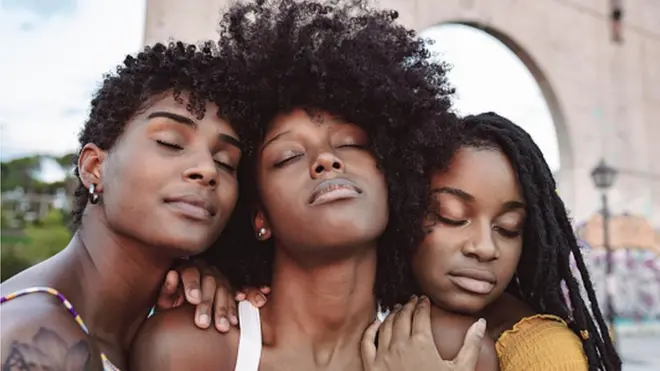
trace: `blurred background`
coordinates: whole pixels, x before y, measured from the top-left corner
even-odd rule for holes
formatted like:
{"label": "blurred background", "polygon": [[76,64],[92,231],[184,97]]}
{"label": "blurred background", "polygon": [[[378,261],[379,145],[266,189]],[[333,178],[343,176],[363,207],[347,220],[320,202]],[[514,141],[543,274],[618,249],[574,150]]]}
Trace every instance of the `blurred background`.
{"label": "blurred background", "polygon": [[[572,0],[382,0],[374,4],[398,10],[401,22],[429,40],[433,56],[451,64],[450,80],[456,88],[455,108],[461,115],[495,110],[525,128],[537,142],[556,176],[560,194],[571,211],[602,307],[615,329],[615,336],[627,371],[660,369],[660,240],[660,102],[660,0]],[[77,148],[77,134],[87,115],[90,98],[104,75],[121,62],[125,55],[139,50],[143,45],[174,38],[192,42],[216,37],[216,23],[229,0],[112,0],[0,0],[0,144],[2,205],[0,274],[3,280],[63,249],[70,237],[69,220],[70,192],[75,185],[70,161]]]}

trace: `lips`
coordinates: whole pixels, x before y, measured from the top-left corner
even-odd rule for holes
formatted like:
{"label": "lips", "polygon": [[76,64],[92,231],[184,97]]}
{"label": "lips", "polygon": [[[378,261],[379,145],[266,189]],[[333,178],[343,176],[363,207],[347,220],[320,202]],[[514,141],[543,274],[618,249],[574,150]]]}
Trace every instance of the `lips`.
{"label": "lips", "polygon": [[354,182],[344,178],[337,178],[321,181],[313,190],[309,200],[309,205],[319,205],[341,200],[359,197],[362,191]]}
{"label": "lips", "polygon": [[494,289],[497,282],[497,278],[492,272],[479,269],[461,269],[450,272],[448,275],[450,281],[460,288],[471,293],[481,295],[487,295]]}
{"label": "lips", "polygon": [[166,199],[165,203],[177,212],[187,218],[202,221],[212,219],[217,213],[217,206],[210,200],[201,196],[192,194],[179,196]]}

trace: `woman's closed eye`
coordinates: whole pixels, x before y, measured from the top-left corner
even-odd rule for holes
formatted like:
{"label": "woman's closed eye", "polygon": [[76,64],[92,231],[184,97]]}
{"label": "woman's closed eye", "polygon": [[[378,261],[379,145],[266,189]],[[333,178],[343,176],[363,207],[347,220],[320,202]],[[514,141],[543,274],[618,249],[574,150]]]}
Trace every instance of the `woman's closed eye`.
{"label": "woman's closed eye", "polygon": [[230,173],[235,173],[236,169],[233,165],[217,160],[214,160],[215,164],[219,167],[222,168]]}
{"label": "woman's closed eye", "polygon": [[346,148],[362,149],[364,149],[368,148],[364,145],[358,144],[343,144],[336,147],[339,149]]}
{"label": "woman's closed eye", "polygon": [[277,162],[274,165],[275,168],[281,168],[292,161],[304,155],[301,153],[297,153],[289,156],[284,159]]}
{"label": "woman's closed eye", "polygon": [[445,216],[440,215],[440,213],[434,211],[430,211],[428,217],[434,222],[438,222],[446,225],[451,226],[457,227],[465,225],[468,221],[466,220],[456,220],[444,217]]}
{"label": "woman's closed eye", "polygon": [[170,149],[177,150],[182,150],[183,148],[182,146],[169,142],[161,140],[156,140],[156,142],[160,145]]}
{"label": "woman's closed eye", "polygon": [[494,228],[495,232],[496,231],[501,235],[506,238],[516,238],[520,236],[521,235],[521,231],[514,231],[500,227],[496,226]]}

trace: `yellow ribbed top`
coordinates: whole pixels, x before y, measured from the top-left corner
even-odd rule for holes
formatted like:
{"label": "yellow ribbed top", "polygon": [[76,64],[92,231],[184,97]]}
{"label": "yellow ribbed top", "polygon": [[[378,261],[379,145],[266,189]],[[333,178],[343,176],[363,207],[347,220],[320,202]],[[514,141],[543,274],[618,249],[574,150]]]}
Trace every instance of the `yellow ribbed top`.
{"label": "yellow ribbed top", "polygon": [[524,318],[514,325],[512,329],[505,331],[496,342],[496,349],[500,364],[501,371],[575,371],[588,370],[588,365],[581,341],[562,319],[553,315],[536,315]]}

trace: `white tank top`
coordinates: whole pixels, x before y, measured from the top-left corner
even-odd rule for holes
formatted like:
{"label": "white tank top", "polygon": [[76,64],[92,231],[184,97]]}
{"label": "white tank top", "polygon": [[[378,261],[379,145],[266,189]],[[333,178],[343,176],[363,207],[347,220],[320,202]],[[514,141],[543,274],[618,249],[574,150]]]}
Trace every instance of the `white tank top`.
{"label": "white tank top", "polygon": [[240,328],[238,350],[235,371],[258,371],[262,348],[262,338],[260,316],[259,309],[254,306],[248,301],[242,301],[238,303],[238,313]]}
{"label": "white tank top", "polygon": [[[235,371],[258,371],[262,349],[262,338],[260,316],[259,309],[254,306],[248,301],[242,301],[238,303],[238,312],[240,328],[238,350]],[[386,318],[389,313],[378,306],[377,318],[382,321]]]}

